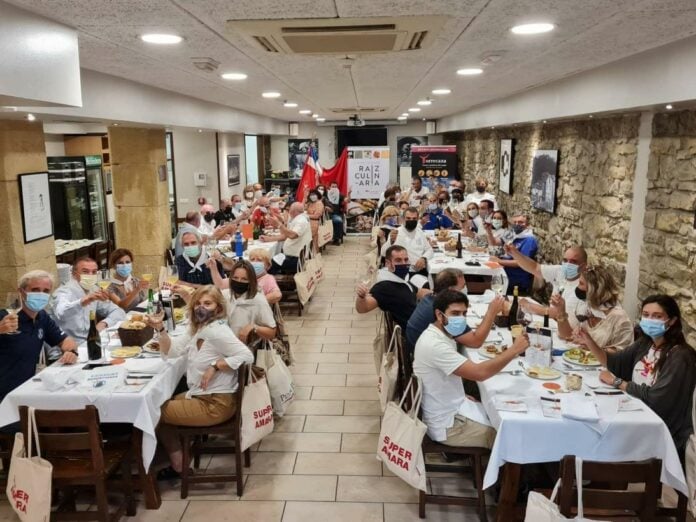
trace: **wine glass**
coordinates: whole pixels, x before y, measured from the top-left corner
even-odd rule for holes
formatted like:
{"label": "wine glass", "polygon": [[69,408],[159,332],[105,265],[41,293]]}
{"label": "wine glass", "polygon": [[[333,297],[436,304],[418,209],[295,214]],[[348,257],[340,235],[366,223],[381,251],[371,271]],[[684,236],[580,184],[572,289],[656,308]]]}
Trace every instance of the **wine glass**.
{"label": "wine glass", "polygon": [[502,274],[493,274],[491,280],[491,289],[498,295],[503,295],[503,293],[506,288],[505,279]]}
{"label": "wine glass", "polygon": [[566,285],[566,281],[567,280],[563,279],[561,280],[557,280],[556,283],[556,289],[559,296],[563,296],[565,289]]}
{"label": "wine glass", "polygon": [[110,269],[102,269],[99,271],[97,284],[101,290],[106,291],[111,284]]}
{"label": "wine glass", "polygon": [[179,281],[178,269],[176,265],[168,265],[167,268],[167,282],[171,287]]}
{"label": "wine glass", "polygon": [[[8,313],[16,315],[21,310],[22,306],[22,301],[19,292],[9,292],[6,294],[5,307]],[[7,332],[8,335],[15,335],[21,333],[17,330],[13,332]]]}
{"label": "wine glass", "polygon": [[585,323],[589,319],[591,315],[589,307],[586,302],[587,301],[582,300],[578,300],[575,309],[574,313],[577,320],[579,324]]}
{"label": "wine glass", "polygon": [[153,268],[150,266],[145,266],[144,271],[141,276],[142,280],[147,282],[149,284],[151,281],[153,277]]}
{"label": "wine glass", "polygon": [[522,306],[518,306],[517,319],[518,323],[525,328],[532,323],[533,319],[533,315]]}
{"label": "wine glass", "polygon": [[[154,305],[154,311],[150,314],[150,318],[155,322],[163,321],[165,315],[163,307],[161,301],[157,300]],[[153,340],[158,341],[160,336],[159,331],[155,330]]]}
{"label": "wine glass", "polygon": [[207,243],[209,250],[211,254],[216,250],[218,244],[218,240],[214,238],[212,236],[208,238]]}

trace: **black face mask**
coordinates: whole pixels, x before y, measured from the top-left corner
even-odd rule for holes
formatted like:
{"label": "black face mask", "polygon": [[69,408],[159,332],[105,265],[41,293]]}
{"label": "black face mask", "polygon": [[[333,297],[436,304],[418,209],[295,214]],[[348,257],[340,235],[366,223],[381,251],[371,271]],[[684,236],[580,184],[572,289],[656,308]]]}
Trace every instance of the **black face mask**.
{"label": "black face mask", "polygon": [[236,295],[240,295],[245,293],[247,292],[249,287],[249,283],[247,282],[240,282],[232,280],[230,282],[230,288]]}
{"label": "black face mask", "polygon": [[484,193],[486,188],[485,186],[477,186],[476,190],[480,193]]}
{"label": "black face mask", "polygon": [[417,220],[405,220],[404,225],[404,226],[408,231],[412,231],[416,229],[418,222]]}
{"label": "black face mask", "polygon": [[212,213],[206,213],[204,217],[204,218],[206,222],[210,222],[213,220],[214,216],[214,214]]}
{"label": "black face mask", "polygon": [[586,300],[587,296],[587,291],[585,290],[581,290],[580,288],[576,287],[575,292],[576,297],[581,300]]}

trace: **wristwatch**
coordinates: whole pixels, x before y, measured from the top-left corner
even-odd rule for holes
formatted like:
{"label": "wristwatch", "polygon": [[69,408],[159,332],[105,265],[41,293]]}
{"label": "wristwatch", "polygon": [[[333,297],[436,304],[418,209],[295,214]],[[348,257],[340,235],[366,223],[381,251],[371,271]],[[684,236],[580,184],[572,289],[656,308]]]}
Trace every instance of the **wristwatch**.
{"label": "wristwatch", "polygon": [[624,381],[623,379],[619,377],[615,377],[612,383],[612,386],[615,388],[619,388]]}
{"label": "wristwatch", "polygon": [[219,369],[217,365],[217,361],[212,361],[210,365],[215,371],[219,371]]}

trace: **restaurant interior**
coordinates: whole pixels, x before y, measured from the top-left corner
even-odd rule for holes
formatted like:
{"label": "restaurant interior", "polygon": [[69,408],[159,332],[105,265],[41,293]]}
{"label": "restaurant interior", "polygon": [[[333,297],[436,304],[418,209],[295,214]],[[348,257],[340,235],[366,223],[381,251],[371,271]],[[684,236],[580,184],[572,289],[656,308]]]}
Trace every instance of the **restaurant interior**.
{"label": "restaurant interior", "polygon": [[[696,4],[691,0],[301,0],[296,4],[265,0],[0,0],[0,251],[0,388],[0,520],[345,521],[384,522],[474,520],[695,520],[696,514],[696,152]],[[204,361],[215,342],[224,347]]]}

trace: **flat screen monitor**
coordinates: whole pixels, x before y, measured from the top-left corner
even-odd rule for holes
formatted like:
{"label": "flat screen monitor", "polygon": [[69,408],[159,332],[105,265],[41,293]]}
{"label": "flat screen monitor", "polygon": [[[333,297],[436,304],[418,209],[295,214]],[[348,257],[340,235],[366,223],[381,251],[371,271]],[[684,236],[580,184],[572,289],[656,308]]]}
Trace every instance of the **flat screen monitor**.
{"label": "flat screen monitor", "polygon": [[388,146],[387,130],[386,127],[366,126],[364,127],[340,127],[336,129],[337,155],[340,155],[345,147],[356,146]]}

